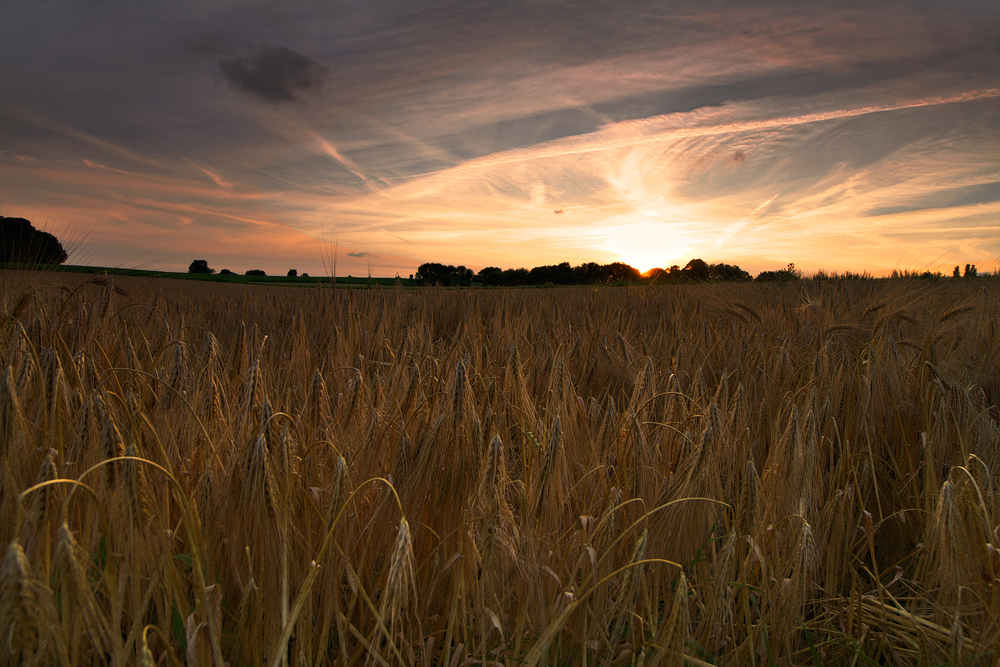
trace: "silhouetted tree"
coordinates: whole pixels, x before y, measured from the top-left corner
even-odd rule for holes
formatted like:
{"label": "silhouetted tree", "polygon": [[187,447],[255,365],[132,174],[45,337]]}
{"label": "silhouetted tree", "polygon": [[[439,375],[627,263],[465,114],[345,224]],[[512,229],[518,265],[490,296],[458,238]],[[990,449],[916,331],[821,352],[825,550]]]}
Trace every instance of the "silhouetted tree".
{"label": "silhouetted tree", "polygon": [[602,267],[602,274],[605,275],[608,282],[615,281],[629,282],[637,280],[641,277],[641,273],[633,267],[622,262],[615,262]]}
{"label": "silhouetted tree", "polygon": [[642,275],[652,284],[661,284],[668,281],[668,273],[665,269],[658,267],[654,267]]}
{"label": "silhouetted tree", "polygon": [[485,267],[476,275],[476,280],[486,286],[498,286],[502,284],[503,270],[498,267]]}
{"label": "silhouetted tree", "polygon": [[236,275],[231,270],[227,269],[223,269],[219,272],[220,274],[221,275]]}
{"label": "silhouetted tree", "polygon": [[523,268],[512,269],[508,269],[503,272],[503,284],[507,286],[521,286],[529,284],[529,269]]}
{"label": "silhouetted tree", "polygon": [[747,272],[736,265],[730,265],[723,263],[709,265],[709,271],[711,279],[726,282],[744,282],[752,280],[752,276]]}
{"label": "silhouetted tree", "polygon": [[419,267],[416,276],[426,286],[438,284],[445,286],[464,285],[471,285],[475,273],[464,266],[443,265],[438,263],[424,263]]}
{"label": "silhouetted tree", "polygon": [[68,256],[61,244],[54,235],[47,232],[35,229],[28,219],[0,216],[0,241],[2,241],[2,250],[0,250],[0,262],[39,264],[52,264],[56,265],[64,263]]}
{"label": "silhouetted tree", "polygon": [[298,275],[297,269],[292,268],[294,269],[289,269],[287,273],[287,277],[297,277]]}
{"label": "silhouetted tree", "polygon": [[964,277],[968,278],[977,276],[977,270],[975,265],[966,264],[965,267]]}
{"label": "silhouetted tree", "polygon": [[649,281],[654,284],[715,281],[722,282],[742,282],[754,280],[750,274],[738,266],[723,263],[709,264],[703,260],[697,258],[690,261],[683,269],[676,265],[672,265],[668,269],[654,268],[644,274]]}
{"label": "silhouetted tree", "polygon": [[686,279],[693,282],[703,282],[708,281],[711,277],[709,266],[704,260],[696,258],[689,261],[682,271]]}
{"label": "silhouetted tree", "polygon": [[960,268],[957,264],[954,268],[953,273],[953,277],[957,278],[961,276],[960,269]]}
{"label": "silhouetted tree", "polygon": [[266,272],[263,270],[255,269],[253,270],[249,270],[245,272],[244,276],[266,276]]}
{"label": "silhouetted tree", "polygon": [[544,265],[533,268],[529,273],[529,283],[539,285],[550,283],[557,285],[577,284],[579,281],[576,274],[568,262],[564,262],[557,265]]}
{"label": "silhouetted tree", "polygon": [[783,283],[792,280],[798,280],[801,276],[796,269],[794,263],[789,263],[785,269],[761,272],[754,280],[761,282],[767,282],[771,281]]}
{"label": "silhouetted tree", "polygon": [[189,265],[188,273],[197,274],[211,274],[215,272],[215,270],[209,267],[207,260],[201,259],[196,259]]}
{"label": "silhouetted tree", "polygon": [[587,262],[574,268],[574,272],[578,275],[579,282],[586,284],[596,284],[606,281],[602,272],[602,266],[594,262]]}

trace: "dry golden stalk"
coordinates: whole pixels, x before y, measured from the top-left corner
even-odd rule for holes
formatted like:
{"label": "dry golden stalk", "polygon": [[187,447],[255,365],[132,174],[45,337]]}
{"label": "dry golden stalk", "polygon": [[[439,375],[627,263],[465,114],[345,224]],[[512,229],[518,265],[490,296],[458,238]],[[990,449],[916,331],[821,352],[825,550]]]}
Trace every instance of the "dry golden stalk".
{"label": "dry golden stalk", "polygon": [[405,517],[401,517],[382,599],[378,615],[383,625],[390,633],[389,641],[393,641],[393,631],[401,615],[408,605],[411,595],[416,596],[414,570],[412,539],[408,523]]}
{"label": "dry golden stalk", "polygon": [[670,614],[663,628],[661,639],[661,645],[652,663],[669,667],[682,667],[685,663],[685,645],[687,640],[690,621],[690,615],[688,605],[688,586],[686,577],[682,571],[678,577],[677,585],[671,606]]}
{"label": "dry golden stalk", "polygon": [[[101,423],[101,434],[100,455],[101,461],[123,456],[125,451],[123,439],[112,415],[102,400],[97,400],[95,404]],[[116,464],[102,466],[101,473],[104,482],[105,488],[109,489],[116,485],[119,477]]]}
{"label": "dry golden stalk", "polygon": [[364,387],[364,381],[359,369],[353,368],[354,374],[348,383],[347,390],[337,406],[337,419],[342,428],[347,428],[355,414],[360,403],[359,398],[363,393]]}
{"label": "dry golden stalk", "polygon": [[147,635],[148,627],[143,630],[141,637],[141,644],[139,650],[139,667],[155,667],[156,663],[148,644]]}
{"label": "dry golden stalk", "polygon": [[740,535],[750,535],[759,524],[762,510],[761,505],[762,492],[761,487],[761,481],[757,473],[752,457],[747,463],[740,485],[740,496],[736,508],[737,513],[736,526]]}
{"label": "dry golden stalk", "polygon": [[[263,620],[264,604],[253,575],[253,569],[250,565],[248,573],[248,581],[244,589],[242,599],[236,615],[236,633],[232,654],[249,665],[260,665],[264,654],[263,641]],[[246,547],[246,557],[249,565],[250,555],[249,547]]]}
{"label": "dry golden stalk", "polygon": [[[31,561],[40,566],[40,571],[43,577],[48,576],[51,544],[57,507],[56,503],[60,495],[54,486],[47,486],[32,494],[22,530],[25,538],[26,553],[30,555]],[[55,450],[49,450],[34,482],[40,484],[58,478]]]}
{"label": "dry golden stalk", "polygon": [[311,432],[319,432],[322,427],[326,425],[329,419],[329,397],[326,384],[318,368],[314,370],[305,402],[305,420]]}
{"label": "dry golden stalk", "polygon": [[37,645],[38,638],[40,609],[27,557],[16,537],[8,546],[0,570],[0,626],[3,632],[3,645],[2,650],[7,664],[31,664]]}
{"label": "dry golden stalk", "polygon": [[559,485],[558,475],[556,471],[562,437],[560,419],[556,417],[543,461],[537,479],[532,480],[533,492],[535,496],[532,513],[535,518],[539,519],[544,508],[549,505],[561,506],[562,500]]}
{"label": "dry golden stalk", "polygon": [[969,539],[962,510],[959,505],[955,487],[951,480],[946,480],[941,488],[936,509],[930,524],[930,536],[929,543],[935,551],[937,559],[937,580],[941,588],[942,603],[956,604],[959,587],[970,584],[969,557],[973,547]]}
{"label": "dry golden stalk", "polygon": [[84,566],[88,559],[85,551],[79,546],[65,520],[59,528],[57,541],[56,554],[53,564],[54,569],[60,573],[60,583],[57,591],[62,603],[63,619],[64,627],[75,628],[78,617],[82,623],[95,648],[101,651],[110,651],[112,643],[108,635],[108,623],[106,615],[97,602]]}
{"label": "dry golden stalk", "polygon": [[[120,463],[122,469],[121,476],[124,486],[127,512],[133,527],[141,530],[151,515],[151,506],[150,491],[143,464],[133,460],[125,460]],[[143,458],[134,437],[130,441],[125,451],[125,456]]]}
{"label": "dry golden stalk", "polygon": [[[634,649],[637,642],[641,641],[642,633],[639,626],[634,623],[634,607],[636,598],[642,586],[643,576],[642,565],[626,569],[622,576],[621,583],[614,595],[614,599],[609,609],[605,625],[613,620],[613,624],[608,636],[608,643],[613,652],[618,652],[619,644],[627,627],[631,629],[629,635],[632,639]],[[648,530],[644,529],[642,533],[637,539],[628,562],[629,565],[636,565],[645,559],[649,536]]]}

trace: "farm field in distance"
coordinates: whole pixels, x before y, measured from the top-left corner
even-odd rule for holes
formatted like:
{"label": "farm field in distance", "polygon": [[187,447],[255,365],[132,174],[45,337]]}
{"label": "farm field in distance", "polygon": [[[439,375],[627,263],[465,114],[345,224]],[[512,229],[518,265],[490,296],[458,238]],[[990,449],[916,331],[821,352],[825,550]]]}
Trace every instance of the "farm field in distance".
{"label": "farm field in distance", "polygon": [[0,579],[0,653],[5,664],[426,665],[639,665],[992,664],[1000,638],[1000,279],[818,281],[621,288],[519,289],[287,288],[52,273],[3,272],[0,281],[0,527],[4,548]]}

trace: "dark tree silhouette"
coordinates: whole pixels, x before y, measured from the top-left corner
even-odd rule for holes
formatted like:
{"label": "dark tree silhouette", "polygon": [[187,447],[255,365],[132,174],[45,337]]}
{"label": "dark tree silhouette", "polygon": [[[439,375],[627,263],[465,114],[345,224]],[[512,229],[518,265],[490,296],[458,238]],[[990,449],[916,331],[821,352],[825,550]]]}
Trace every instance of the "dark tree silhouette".
{"label": "dark tree silhouette", "polygon": [[975,265],[967,264],[966,263],[965,268],[964,277],[968,278],[977,276],[977,270]]}
{"label": "dark tree silhouette", "polygon": [[785,269],[770,271],[766,271],[759,273],[755,280],[761,282],[778,282],[783,283],[792,280],[799,280],[800,274],[793,263],[789,263]]}
{"label": "dark tree silhouette", "polygon": [[529,270],[522,267],[515,269],[508,269],[503,272],[503,281],[501,284],[509,286],[520,286],[529,284]]}
{"label": "dark tree silhouette", "polygon": [[692,259],[682,270],[683,275],[690,281],[695,282],[704,282],[709,280],[711,276],[709,265],[703,259]]}
{"label": "dark tree silhouette", "polygon": [[197,274],[211,274],[215,272],[215,270],[209,267],[207,260],[199,259],[195,259],[189,266],[188,273]]}
{"label": "dark tree silhouette", "polygon": [[264,270],[256,269],[246,271],[244,275],[249,276],[267,276],[266,272]]}
{"label": "dark tree silhouette", "polygon": [[463,265],[456,267],[452,265],[444,265],[437,263],[425,263],[419,267],[416,276],[423,284],[428,286],[439,284],[443,286],[466,285],[471,285],[474,277],[474,272]]}
{"label": "dark tree silhouette", "polygon": [[298,275],[297,269],[292,268],[294,269],[289,269],[287,273],[287,277],[297,277]]}
{"label": "dark tree silhouette", "polygon": [[645,274],[646,278],[654,284],[668,283],[672,284],[692,282],[743,282],[750,281],[754,278],[747,272],[738,266],[724,263],[709,264],[700,259],[693,259],[682,269],[677,265],[673,265],[667,269],[657,268],[652,269]]}
{"label": "dark tree silhouette", "polygon": [[579,280],[577,275],[573,270],[568,262],[564,262],[557,265],[546,265],[533,268],[529,273],[529,283],[539,285],[550,283],[556,285],[566,285],[577,284]]}
{"label": "dark tree silhouette", "polygon": [[620,281],[625,282],[629,282],[637,280],[641,277],[641,273],[633,267],[623,262],[612,262],[614,263],[602,266],[602,273],[605,277],[607,282]]}
{"label": "dark tree silhouette", "polygon": [[498,267],[485,267],[476,274],[476,280],[486,286],[497,286],[502,284],[503,270]]}
{"label": "dark tree silhouette", "polygon": [[722,262],[717,264],[711,264],[709,268],[711,279],[726,282],[743,282],[752,280],[752,276],[747,272],[736,265],[729,265]]}
{"label": "dark tree silhouette", "polygon": [[64,263],[68,256],[61,244],[53,235],[47,232],[35,229],[27,219],[0,216],[0,241],[2,241],[2,250],[0,256],[0,262],[35,264],[52,264],[56,265]]}
{"label": "dark tree silhouette", "polygon": [[[568,261],[553,265],[536,266],[530,270],[523,268],[503,270],[495,266],[485,267],[474,276],[475,280],[485,286],[578,285],[636,284],[642,282],[654,284],[717,281],[722,282],[740,282],[753,280],[752,276],[738,266],[723,263],[709,264],[700,259],[693,259],[683,270],[675,264],[668,269],[657,268],[643,274],[633,267],[620,261],[602,265],[595,262],[589,262],[573,267]],[[421,266],[416,277],[426,285],[440,284],[444,285],[467,284],[473,277],[471,271],[462,267],[429,263]]]}

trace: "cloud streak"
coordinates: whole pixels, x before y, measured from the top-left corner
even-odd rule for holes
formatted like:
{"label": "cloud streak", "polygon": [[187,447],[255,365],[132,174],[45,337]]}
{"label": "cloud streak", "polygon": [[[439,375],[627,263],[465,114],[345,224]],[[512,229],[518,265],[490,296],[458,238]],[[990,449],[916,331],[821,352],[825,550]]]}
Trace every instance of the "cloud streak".
{"label": "cloud streak", "polygon": [[639,120],[616,123],[593,133],[556,140],[526,149],[509,151],[472,160],[463,166],[473,169],[498,165],[629,147],[672,139],[685,139],[770,130],[799,125],[851,118],[864,115],[1000,98],[1000,87],[991,89],[970,91],[955,95],[913,100],[897,103],[838,109],[772,118],[743,120],[732,122],[703,122],[705,115],[702,111],[686,114],[668,114]]}

